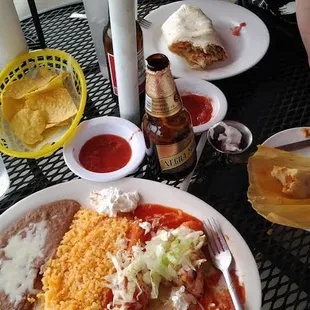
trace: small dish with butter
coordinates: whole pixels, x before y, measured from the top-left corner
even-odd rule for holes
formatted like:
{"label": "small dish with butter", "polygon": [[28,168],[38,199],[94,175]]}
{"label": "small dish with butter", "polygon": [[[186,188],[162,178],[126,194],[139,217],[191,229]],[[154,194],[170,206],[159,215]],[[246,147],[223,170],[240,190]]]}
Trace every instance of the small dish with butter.
{"label": "small dish with butter", "polygon": [[252,143],[253,137],[251,132],[248,127],[241,123],[234,121],[226,120],[212,126],[207,134],[208,141],[212,147],[216,150],[221,153],[233,155],[240,154],[248,150]]}
{"label": "small dish with butter", "polygon": [[80,177],[87,180],[101,182],[106,182],[116,180],[124,177],[136,171],[144,158],[145,152],[145,144],[143,134],[137,126],[130,122],[122,118],[105,116],[82,122],[78,127],[75,135],[64,147],[63,152],[65,161],[70,170]]}

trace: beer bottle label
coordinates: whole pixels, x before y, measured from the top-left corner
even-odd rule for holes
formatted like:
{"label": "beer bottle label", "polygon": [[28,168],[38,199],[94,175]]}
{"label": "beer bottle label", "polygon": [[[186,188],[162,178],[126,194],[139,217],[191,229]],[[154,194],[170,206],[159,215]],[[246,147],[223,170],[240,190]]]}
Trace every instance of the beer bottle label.
{"label": "beer bottle label", "polygon": [[[143,48],[138,52],[137,56],[138,66],[138,77],[139,89],[139,93],[142,93],[145,89],[145,70],[144,55]],[[116,76],[115,63],[114,55],[109,53],[107,53],[108,58],[108,62],[111,76],[111,81],[114,95],[118,95],[117,84]]]}
{"label": "beer bottle label", "polygon": [[161,117],[166,117],[171,116],[175,114],[181,110],[182,106],[181,98],[180,97],[177,91],[174,95],[164,98],[153,98],[149,97],[146,93],[145,100],[145,110],[146,108],[148,114],[152,116],[160,118]]}
{"label": "beer bottle label", "polygon": [[188,160],[190,159],[195,150],[196,144],[195,146],[195,141],[193,133],[191,133],[184,139],[176,143],[168,145],[156,145],[158,157],[160,165],[162,171],[167,171],[178,167],[184,164]]}

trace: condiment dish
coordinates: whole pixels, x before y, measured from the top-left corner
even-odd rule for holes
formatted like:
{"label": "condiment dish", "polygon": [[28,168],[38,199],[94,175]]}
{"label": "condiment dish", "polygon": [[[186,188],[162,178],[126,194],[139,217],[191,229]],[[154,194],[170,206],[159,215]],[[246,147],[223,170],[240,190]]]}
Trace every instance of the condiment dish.
{"label": "condiment dish", "polygon": [[[82,122],[78,127],[73,138],[69,142],[65,144],[63,151],[64,159],[67,165],[71,171],[80,177],[89,181],[104,182],[114,181],[115,180],[120,179],[136,171],[143,160],[145,155],[146,149],[145,143],[142,131],[134,124],[127,120],[118,117],[104,116]],[[94,137],[99,136],[100,135],[115,135],[124,139],[129,143],[131,150],[131,156],[126,165],[119,169],[111,172],[93,172],[83,167],[79,158],[80,152],[85,143]]]}
{"label": "condiment dish", "polygon": [[181,97],[187,95],[192,94],[207,97],[211,99],[212,110],[211,119],[205,123],[193,127],[195,134],[199,134],[207,130],[214,125],[219,122],[223,120],[226,115],[227,111],[227,101],[225,96],[221,90],[217,87],[211,83],[204,80],[196,79],[179,78],[175,80],[176,85],[178,90]]}
{"label": "condiment dish", "polygon": [[[207,139],[210,145],[217,151],[221,153],[233,155],[240,154],[246,151],[251,145],[253,141],[253,137],[251,132],[248,127],[241,123],[236,121],[226,120],[221,122],[220,122],[211,127],[207,134]],[[239,147],[241,149],[239,150],[230,151],[228,150],[223,150],[221,147],[221,141],[218,139],[220,134],[222,134],[225,132],[225,128],[222,126],[223,122],[224,124],[225,125],[230,126],[238,130],[241,134],[242,135]]]}

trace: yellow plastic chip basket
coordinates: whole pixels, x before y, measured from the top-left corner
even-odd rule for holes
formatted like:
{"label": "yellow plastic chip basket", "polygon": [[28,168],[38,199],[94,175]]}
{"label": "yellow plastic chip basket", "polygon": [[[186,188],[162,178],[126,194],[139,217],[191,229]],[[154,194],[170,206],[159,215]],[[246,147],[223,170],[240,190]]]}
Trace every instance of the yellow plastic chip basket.
{"label": "yellow plastic chip basket", "polygon": [[2,106],[0,106],[0,151],[3,153],[13,157],[26,158],[38,158],[50,155],[60,148],[73,134],[83,114],[85,108],[87,96],[87,90],[85,77],[81,68],[76,60],[69,54],[62,51],[50,49],[42,49],[33,51],[19,56],[6,65],[4,69],[0,71],[0,97],[5,90],[6,86],[16,80],[24,78],[29,71],[42,66],[59,73],[65,71],[69,71],[73,80],[75,92],[78,96],[78,106],[77,113],[68,126],[64,127],[47,142],[42,145],[35,148],[26,145],[19,140],[11,129],[9,122],[2,116]]}

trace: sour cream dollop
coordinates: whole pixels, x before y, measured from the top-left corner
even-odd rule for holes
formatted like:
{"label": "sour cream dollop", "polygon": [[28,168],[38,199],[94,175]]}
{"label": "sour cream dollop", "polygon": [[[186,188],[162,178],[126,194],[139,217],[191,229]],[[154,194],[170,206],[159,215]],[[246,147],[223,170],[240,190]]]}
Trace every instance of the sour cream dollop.
{"label": "sour cream dollop", "polygon": [[90,194],[90,202],[92,207],[100,214],[105,214],[111,217],[115,217],[119,211],[123,213],[133,211],[137,208],[140,198],[139,193],[135,191],[133,192],[124,192],[124,193],[120,190],[114,187],[110,187],[97,191],[92,191]]}
{"label": "sour cream dollop", "polygon": [[[221,143],[221,150],[224,151],[233,151],[231,152],[237,151],[241,151],[240,146],[242,138],[242,133],[237,129],[224,123],[225,122],[221,122],[218,124],[224,128],[224,132],[218,135],[217,140],[222,142]],[[212,127],[210,130],[210,135],[213,140],[214,138],[214,130]]]}

